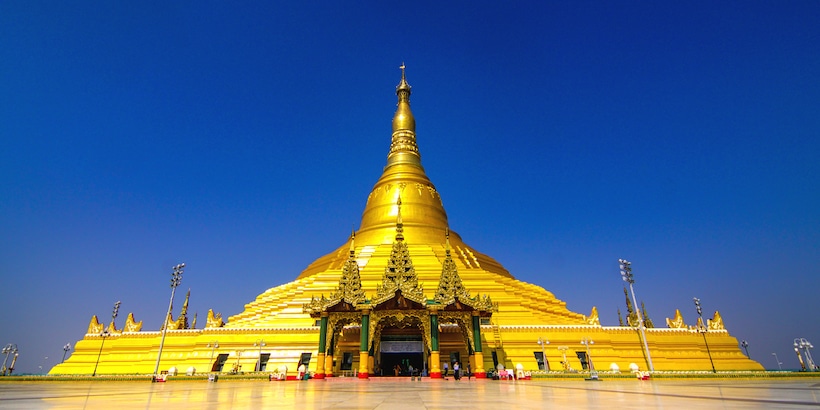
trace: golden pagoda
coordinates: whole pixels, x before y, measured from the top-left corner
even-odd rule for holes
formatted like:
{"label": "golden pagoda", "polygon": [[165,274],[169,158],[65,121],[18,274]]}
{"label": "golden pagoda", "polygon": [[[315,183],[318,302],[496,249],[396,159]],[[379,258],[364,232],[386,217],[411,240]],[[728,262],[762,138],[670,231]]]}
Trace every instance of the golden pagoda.
{"label": "golden pagoda", "polygon": [[291,282],[270,288],[245,305],[245,310],[223,321],[221,315],[209,311],[204,329],[190,328],[184,311],[177,320],[169,316],[165,330],[145,331],[131,313],[122,331],[111,323],[107,328],[94,316],[83,339],[78,342],[70,359],[54,367],[49,374],[149,374],[157,367],[163,372],[268,372],[278,376],[293,375],[302,363],[313,377],[355,376],[362,378],[408,374],[409,367],[435,378],[458,361],[480,378],[501,367],[527,372],[543,371],[672,370],[763,370],[762,366],[741,353],[736,339],[727,332],[717,311],[706,326],[699,318],[694,326],[687,325],[678,310],[665,328],[650,328],[641,333],[632,319],[627,326],[601,326],[595,306],[589,316],[567,310],[566,304],[544,288],[515,279],[500,263],[466,244],[450,227],[440,194],[425,173],[416,139],[415,120],[410,107],[411,89],[402,64],[401,79],[396,89],[398,104],[393,120],[390,146],[383,172],[368,196],[359,228],[337,249],[313,261]]}

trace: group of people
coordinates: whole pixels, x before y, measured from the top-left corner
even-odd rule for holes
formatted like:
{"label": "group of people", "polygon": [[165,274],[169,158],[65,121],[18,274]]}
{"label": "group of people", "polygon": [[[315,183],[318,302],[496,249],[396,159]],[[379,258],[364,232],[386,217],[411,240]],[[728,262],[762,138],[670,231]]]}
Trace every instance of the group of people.
{"label": "group of people", "polygon": [[424,369],[415,368],[412,364],[408,364],[406,371],[400,364],[396,364],[393,369],[394,376],[400,376],[405,375],[414,376],[419,375]]}
{"label": "group of people", "polygon": [[[453,376],[455,380],[460,380],[462,376],[461,371],[460,363],[456,360],[453,364]],[[447,379],[449,371],[449,365],[445,362],[443,365],[443,378]],[[470,363],[467,364],[466,375],[468,376],[468,380],[471,379],[472,373]]]}

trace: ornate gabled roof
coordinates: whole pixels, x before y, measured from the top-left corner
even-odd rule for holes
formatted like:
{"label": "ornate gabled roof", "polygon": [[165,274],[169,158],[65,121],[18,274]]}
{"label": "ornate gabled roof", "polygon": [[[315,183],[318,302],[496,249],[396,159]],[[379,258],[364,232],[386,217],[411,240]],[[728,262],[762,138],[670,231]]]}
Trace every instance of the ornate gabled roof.
{"label": "ornate gabled roof", "polygon": [[303,311],[313,315],[329,309],[343,302],[347,303],[353,307],[366,302],[366,295],[362,287],[361,282],[358,263],[355,258],[355,232],[352,232],[350,239],[349,256],[342,269],[342,272],[337,289],[331,294],[330,298],[325,298],[323,294],[319,299],[312,297],[311,301],[307,304],[303,305]]}
{"label": "ornate gabled roof", "polygon": [[449,237],[449,228],[445,230],[446,241],[446,256],[442,266],[442,270],[437,291],[434,297],[435,301],[443,305],[449,305],[455,302],[456,297],[463,302],[471,299],[468,291],[464,288],[461,280],[458,274],[457,267],[451,256]]}
{"label": "ornate gabled roof", "polygon": [[303,305],[303,312],[311,315],[312,316],[317,315],[327,309],[328,303],[329,300],[323,295],[320,298],[312,297],[310,302]]}
{"label": "ornate gabled roof", "polygon": [[394,297],[396,293],[400,291],[405,298],[421,304],[426,304],[426,298],[423,294],[423,288],[418,283],[417,277],[407,245],[404,241],[403,232],[403,225],[401,215],[401,198],[399,197],[397,203],[397,213],[396,234],[395,241],[392,246],[391,255],[384,273],[382,284],[377,286],[377,295],[372,301],[373,305],[380,304]]}
{"label": "ornate gabled roof", "polygon": [[449,237],[449,229],[445,229],[445,234],[446,238],[445,259],[442,265],[442,270],[439,282],[439,286],[435,295],[434,300],[444,306],[448,306],[456,302],[456,300],[462,304],[469,306],[477,310],[485,310],[490,311],[495,310],[495,306],[487,294],[483,298],[476,296],[474,299],[463,285],[457,270],[457,267],[451,256]]}
{"label": "ornate gabled roof", "polygon": [[330,296],[330,303],[329,308],[342,301],[346,302],[352,305],[357,305],[366,301],[366,296],[361,284],[361,282],[358,263],[355,258],[355,249],[354,245],[355,237],[355,232],[351,234],[349,257],[342,269],[342,273],[337,290]]}

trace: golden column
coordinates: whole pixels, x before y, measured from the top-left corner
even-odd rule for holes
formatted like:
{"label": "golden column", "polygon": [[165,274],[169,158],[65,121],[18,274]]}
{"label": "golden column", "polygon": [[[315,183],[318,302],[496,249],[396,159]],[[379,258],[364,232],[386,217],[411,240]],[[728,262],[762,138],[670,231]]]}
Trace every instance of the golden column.
{"label": "golden column", "polygon": [[474,373],[477,378],[486,378],[486,372],[483,366],[484,363],[483,358],[481,337],[480,328],[480,317],[478,311],[473,311],[472,321],[474,336],[474,354],[475,366]]}
{"label": "golden column", "polygon": [[369,378],[368,370],[369,364],[369,351],[368,347],[369,325],[369,310],[364,310],[362,314],[360,346],[360,360],[359,365],[358,378],[363,379]]}
{"label": "golden column", "polygon": [[317,379],[325,379],[325,359],[327,331],[328,317],[328,313],[322,311],[320,321],[320,330],[318,351],[317,358],[317,365],[315,377]]}
{"label": "golden column", "polygon": [[334,377],[333,370],[333,365],[334,359],[332,347],[332,343],[328,348],[324,360],[325,360],[324,371],[326,378],[330,377]]}
{"label": "golden column", "polygon": [[430,362],[430,378],[441,378],[440,359],[439,343],[438,324],[437,309],[431,309],[430,314],[430,330],[431,350],[429,362]]}

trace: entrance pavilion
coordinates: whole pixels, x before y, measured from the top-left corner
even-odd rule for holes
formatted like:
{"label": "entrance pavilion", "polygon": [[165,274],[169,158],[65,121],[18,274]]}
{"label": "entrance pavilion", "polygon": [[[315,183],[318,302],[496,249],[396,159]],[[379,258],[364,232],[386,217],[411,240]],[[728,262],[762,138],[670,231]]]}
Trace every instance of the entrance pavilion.
{"label": "entrance pavilion", "polygon": [[320,330],[316,378],[332,377],[335,360],[342,359],[339,371],[356,375],[360,378],[368,378],[372,375],[389,376],[428,374],[433,378],[442,378],[442,363],[448,363],[451,369],[455,362],[461,362],[465,369],[468,362],[462,362],[462,357],[467,357],[476,377],[486,377],[480,334],[482,320],[487,322],[496,308],[488,296],[472,297],[462,284],[456,265],[450,254],[449,231],[445,231],[446,247],[438,288],[433,299],[427,299],[418,281],[409,250],[404,240],[401,213],[401,198],[397,202],[396,236],[382,280],[373,298],[367,299],[361,284],[354,243],[355,235],[351,235],[349,257],[343,267],[337,290],[329,297],[313,298],[310,303],[304,305],[304,311],[319,321]]}

